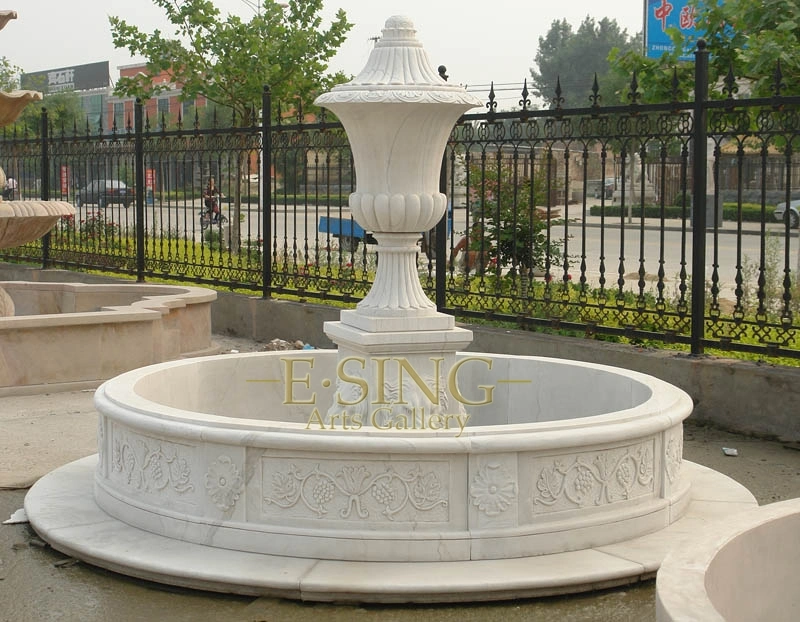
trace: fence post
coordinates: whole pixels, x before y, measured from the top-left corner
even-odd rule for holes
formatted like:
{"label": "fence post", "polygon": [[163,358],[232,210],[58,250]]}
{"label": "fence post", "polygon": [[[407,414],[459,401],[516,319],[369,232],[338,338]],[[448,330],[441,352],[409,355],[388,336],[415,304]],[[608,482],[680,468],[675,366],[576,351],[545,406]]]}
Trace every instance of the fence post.
{"label": "fence post", "polygon": [[[449,199],[446,204],[446,208],[444,216],[435,226],[435,238],[434,242],[435,262],[435,300],[437,311],[442,312],[446,304],[446,274],[447,268],[446,263],[447,233],[447,224],[450,217],[450,208],[451,202]],[[439,190],[443,195],[447,193],[447,148],[443,156],[440,173]]]}
{"label": "fence post", "polygon": [[691,310],[691,354],[699,355],[704,353],[705,289],[706,222],[707,149],[707,115],[706,102],[708,94],[708,53],[705,40],[699,39],[695,56],[694,117],[693,139],[692,188],[692,273],[691,293],[692,297]]}
{"label": "fence post", "polygon": [[[48,148],[48,117],[46,108],[43,107],[41,117],[41,178],[40,197],[42,201],[50,201],[50,172]],[[42,269],[48,269],[50,261],[50,253],[51,235],[49,231],[42,237]]]}
{"label": "fence post", "polygon": [[[435,303],[438,311],[442,313],[446,303],[446,257],[447,225],[451,215],[451,201],[447,201],[444,217],[435,225],[435,237],[433,246],[435,266]],[[439,191],[446,195],[447,191],[447,147],[445,146],[440,170]],[[447,82],[448,77],[445,66],[441,64],[438,68],[439,76]]]}
{"label": "fence post", "polygon": [[136,264],[137,282],[144,282],[145,260],[145,228],[144,205],[145,201],[144,190],[144,158],[143,135],[143,106],[141,98],[137,98],[134,105],[134,114],[135,178],[135,185],[136,189],[135,198],[136,209],[135,220],[136,254]]}
{"label": "fence post", "polygon": [[262,298],[269,298],[271,288],[271,247],[272,231],[271,214],[272,192],[272,177],[271,173],[272,165],[271,152],[272,148],[271,121],[271,91],[269,86],[265,84],[262,95],[262,163],[261,176],[263,205],[262,206]]}

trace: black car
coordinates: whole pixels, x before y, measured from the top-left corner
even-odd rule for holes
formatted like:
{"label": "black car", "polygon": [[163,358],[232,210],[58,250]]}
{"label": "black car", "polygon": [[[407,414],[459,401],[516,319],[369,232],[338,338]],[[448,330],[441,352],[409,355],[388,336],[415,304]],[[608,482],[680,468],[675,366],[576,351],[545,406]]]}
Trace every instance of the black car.
{"label": "black car", "polygon": [[119,180],[110,179],[112,180],[95,180],[77,191],[75,198],[76,207],[86,204],[96,204],[101,208],[107,205],[120,204],[127,208],[134,200],[134,194],[132,189],[127,187],[125,183]]}

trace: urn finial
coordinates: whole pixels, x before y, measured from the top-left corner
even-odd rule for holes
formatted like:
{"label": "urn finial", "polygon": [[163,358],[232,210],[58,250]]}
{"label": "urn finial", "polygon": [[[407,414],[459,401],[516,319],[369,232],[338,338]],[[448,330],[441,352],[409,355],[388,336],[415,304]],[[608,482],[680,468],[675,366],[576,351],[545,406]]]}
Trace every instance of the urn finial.
{"label": "urn finial", "polygon": [[366,64],[359,74],[350,82],[334,87],[331,91],[320,96],[315,103],[325,107],[342,102],[407,103],[412,102],[454,104],[466,107],[462,110],[483,105],[481,101],[467,92],[462,86],[448,83],[440,76],[417,37],[413,22],[406,16],[393,16],[386,21],[381,37],[372,50]]}

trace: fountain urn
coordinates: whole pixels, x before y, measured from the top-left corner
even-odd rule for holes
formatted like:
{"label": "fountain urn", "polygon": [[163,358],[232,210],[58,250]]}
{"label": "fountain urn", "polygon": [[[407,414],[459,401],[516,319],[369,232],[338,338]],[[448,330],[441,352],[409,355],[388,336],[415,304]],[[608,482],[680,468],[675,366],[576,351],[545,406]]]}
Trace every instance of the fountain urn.
{"label": "fountain urn", "polygon": [[[384,418],[391,422],[396,417],[424,419],[426,413],[463,412],[463,406],[454,399],[445,379],[455,360],[455,352],[470,345],[472,332],[455,326],[454,317],[439,312],[421,287],[417,263],[421,233],[434,227],[447,210],[447,197],[439,191],[439,177],[443,154],[455,121],[468,110],[482,104],[461,86],[448,84],[432,66],[410,19],[402,16],[390,16],[363,70],[352,80],[317,98],[316,103],[333,111],[341,121],[349,138],[355,164],[356,191],[350,195],[349,204],[354,219],[377,240],[378,265],[372,288],[355,309],[342,311],[339,322],[326,322],[325,333],[338,345],[341,364],[351,366],[346,377],[358,376],[359,385],[382,397],[377,400],[362,400],[356,405],[340,396],[359,392],[352,382],[338,380],[339,396],[327,413],[331,416],[343,413],[370,419],[373,412],[392,412]],[[397,404],[386,410],[386,395],[392,395]],[[415,370],[415,382],[409,381],[403,370]],[[396,371],[386,372],[388,359],[397,364],[388,366]]]}

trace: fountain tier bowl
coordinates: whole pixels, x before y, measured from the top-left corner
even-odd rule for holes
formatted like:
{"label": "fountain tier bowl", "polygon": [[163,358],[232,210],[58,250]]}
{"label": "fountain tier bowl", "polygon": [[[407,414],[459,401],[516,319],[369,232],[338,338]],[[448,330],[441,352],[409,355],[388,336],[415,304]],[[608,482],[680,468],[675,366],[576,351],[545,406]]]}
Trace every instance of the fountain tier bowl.
{"label": "fountain tier bowl", "polygon": [[662,529],[680,516],[688,501],[689,481],[681,477],[682,421],[692,410],[687,394],[652,377],[602,366],[529,357],[464,354],[452,377],[464,402],[492,402],[466,406],[468,415],[418,413],[389,427],[380,418],[382,407],[373,405],[360,423],[357,416],[329,419],[327,411],[334,397],[337,362],[335,351],[222,356],[157,365],[126,373],[104,384],[96,394],[99,423],[99,461],[95,481],[95,500],[106,513],[138,528],[172,538],[234,550],[307,558],[367,561],[447,561],[525,557],[608,544]]}

